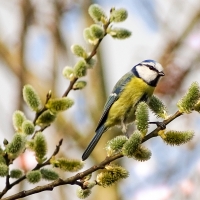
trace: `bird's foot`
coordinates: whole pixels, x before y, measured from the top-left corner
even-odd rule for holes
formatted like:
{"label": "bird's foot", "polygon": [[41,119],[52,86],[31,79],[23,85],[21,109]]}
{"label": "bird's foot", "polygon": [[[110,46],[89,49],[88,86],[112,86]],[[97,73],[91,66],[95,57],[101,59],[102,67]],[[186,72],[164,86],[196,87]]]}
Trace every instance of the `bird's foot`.
{"label": "bird's foot", "polygon": [[163,122],[149,122],[149,124],[156,124],[157,126],[158,127],[162,130],[166,129],[166,124]]}

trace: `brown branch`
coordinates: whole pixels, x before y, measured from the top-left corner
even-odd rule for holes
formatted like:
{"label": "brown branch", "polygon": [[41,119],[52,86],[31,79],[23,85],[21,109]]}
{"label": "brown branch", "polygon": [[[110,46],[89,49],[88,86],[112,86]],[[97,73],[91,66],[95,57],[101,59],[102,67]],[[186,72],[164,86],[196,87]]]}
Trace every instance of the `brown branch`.
{"label": "brown branch", "polygon": [[[24,175],[20,178],[15,181],[11,184],[9,182],[9,174],[6,178],[6,185],[4,189],[0,194],[0,199],[5,193],[6,195],[7,191],[11,189],[11,188],[25,179],[26,179],[26,175]],[[50,162],[51,158],[57,155],[59,151],[63,141],[63,139],[61,139],[56,147],[52,155],[47,161],[41,164],[37,164],[35,167],[35,168],[32,169],[32,171],[37,170],[45,166],[50,164]]]}
{"label": "brown branch", "polygon": [[[125,156],[121,153],[118,153],[106,158],[100,164],[92,166],[92,167],[82,172],[78,173],[74,176],[71,177],[64,180],[60,179],[57,180],[52,182],[52,183],[41,186],[38,186],[32,189],[24,191],[22,191],[16,194],[3,199],[4,200],[13,200],[21,198],[37,193],[44,191],[50,190],[51,191],[56,187],[62,185],[70,184],[73,185],[78,185],[84,188],[84,187],[78,180],[82,179],[86,176],[100,169],[104,169],[106,165],[107,165],[113,161],[123,157]],[[142,143],[154,137],[158,137],[158,133],[161,129],[162,128],[158,127],[157,128],[147,135],[146,135],[142,141]],[[162,122],[166,125],[168,124],[175,119],[183,114],[179,111],[178,111],[173,115],[171,116],[167,119]],[[61,143],[63,142],[61,141],[60,141]]]}

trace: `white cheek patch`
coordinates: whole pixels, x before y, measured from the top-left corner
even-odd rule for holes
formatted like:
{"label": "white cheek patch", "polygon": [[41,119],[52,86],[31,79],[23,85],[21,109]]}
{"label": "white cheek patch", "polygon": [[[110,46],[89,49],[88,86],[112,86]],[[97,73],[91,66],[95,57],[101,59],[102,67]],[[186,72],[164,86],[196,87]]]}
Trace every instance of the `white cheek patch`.
{"label": "white cheek patch", "polygon": [[137,71],[141,79],[142,78],[145,82],[149,83],[154,80],[156,79],[157,75],[158,75],[156,71],[152,70],[151,71],[148,67],[144,66],[138,66],[137,69]]}

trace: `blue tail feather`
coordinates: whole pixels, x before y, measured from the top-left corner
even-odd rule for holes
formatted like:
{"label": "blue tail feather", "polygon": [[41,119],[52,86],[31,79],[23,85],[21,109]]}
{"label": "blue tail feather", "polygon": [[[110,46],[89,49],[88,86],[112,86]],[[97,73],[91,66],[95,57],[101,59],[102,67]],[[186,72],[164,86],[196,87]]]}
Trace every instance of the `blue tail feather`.
{"label": "blue tail feather", "polygon": [[100,139],[102,135],[107,129],[103,124],[96,132],[95,136],[93,138],[84,152],[82,156],[82,159],[83,161],[87,159],[97,144]]}

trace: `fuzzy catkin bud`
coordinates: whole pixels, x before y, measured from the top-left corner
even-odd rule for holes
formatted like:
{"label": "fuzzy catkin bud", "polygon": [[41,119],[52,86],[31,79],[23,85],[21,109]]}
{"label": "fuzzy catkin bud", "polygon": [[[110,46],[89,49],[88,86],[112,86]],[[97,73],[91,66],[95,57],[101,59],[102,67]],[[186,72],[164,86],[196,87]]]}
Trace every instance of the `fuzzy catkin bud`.
{"label": "fuzzy catkin bud", "polygon": [[99,39],[95,38],[97,39],[95,39],[92,37],[90,28],[85,28],[83,32],[83,36],[86,42],[87,42],[93,45],[97,44],[97,43]]}
{"label": "fuzzy catkin bud", "polygon": [[128,13],[125,9],[121,8],[119,9],[112,9],[112,11],[110,17],[110,21],[113,22],[122,22],[126,20],[128,16]]}
{"label": "fuzzy catkin bud", "polygon": [[114,38],[119,39],[125,39],[131,36],[131,32],[129,30],[122,28],[110,28],[112,29],[108,29],[107,32],[109,34]]}
{"label": "fuzzy catkin bud", "polygon": [[30,85],[25,85],[23,89],[23,96],[24,100],[30,108],[34,111],[38,111],[40,106],[41,106],[41,101],[39,96],[36,92],[34,88]]}
{"label": "fuzzy catkin bud", "polygon": [[0,177],[4,177],[8,175],[8,170],[9,172],[8,166],[6,164],[0,163]]}
{"label": "fuzzy catkin bud", "polygon": [[22,132],[27,135],[29,135],[33,134],[33,133],[35,129],[33,122],[32,122],[29,120],[25,120],[22,124]]}
{"label": "fuzzy catkin bud", "polygon": [[72,45],[71,48],[72,53],[77,56],[80,57],[84,58],[85,60],[87,58],[87,54],[85,50],[82,46],[78,45]]}
{"label": "fuzzy catkin bud", "polygon": [[10,177],[13,178],[17,179],[21,177],[23,174],[23,172],[19,169],[14,169],[10,171]]}
{"label": "fuzzy catkin bud", "polygon": [[150,159],[152,154],[151,155],[151,151],[149,149],[142,145],[140,145],[134,154],[134,158],[139,161],[143,162],[146,161]]}
{"label": "fuzzy catkin bud", "polygon": [[16,110],[13,114],[12,118],[13,124],[14,127],[16,131],[20,131],[22,126],[22,124],[26,119],[26,118],[23,112],[18,110]]}
{"label": "fuzzy catkin bud", "polygon": [[119,152],[122,148],[124,144],[128,139],[126,136],[118,136],[112,139],[113,140],[108,141],[105,148],[106,148],[107,154],[109,156],[113,155],[114,153]]}
{"label": "fuzzy catkin bud", "polygon": [[182,99],[178,101],[177,105],[179,109],[180,112],[187,113],[189,114],[190,113],[194,110],[195,106],[198,101],[200,97],[200,91],[199,84],[196,82],[195,82],[191,84],[190,88],[189,88],[187,93],[184,95]]}
{"label": "fuzzy catkin bud", "polygon": [[36,124],[40,126],[47,126],[53,122],[56,118],[56,114],[51,112],[50,110],[47,110],[45,111],[40,115],[36,121]]}
{"label": "fuzzy catkin bud", "polygon": [[90,26],[90,31],[92,38],[96,39],[100,39],[103,38],[104,34],[104,30],[100,25],[94,24]]}
{"label": "fuzzy catkin bud", "polygon": [[38,183],[41,179],[42,176],[39,170],[34,170],[36,171],[31,171],[26,174],[26,179],[27,177],[28,182],[33,184]]}
{"label": "fuzzy catkin bud", "polygon": [[162,101],[155,96],[152,96],[150,99],[149,104],[148,102],[149,107],[153,112],[156,116],[164,119],[167,119],[168,115],[167,114],[167,109],[165,105],[164,105]]}
{"label": "fuzzy catkin bud", "polygon": [[124,155],[128,157],[133,157],[135,152],[141,143],[142,139],[142,136],[140,132],[136,130],[135,132],[134,130],[134,132],[129,139],[124,145],[122,149],[123,156]]}
{"label": "fuzzy catkin bud", "polygon": [[200,113],[200,99],[195,105],[194,110]]}
{"label": "fuzzy catkin bud", "polygon": [[87,72],[86,62],[84,60],[80,60],[75,64],[74,69],[74,73],[75,77],[79,77],[78,78],[85,76]]}
{"label": "fuzzy catkin bud", "polygon": [[107,171],[101,172],[101,173],[97,175],[97,179],[96,180],[99,186],[100,185],[104,187],[108,187],[112,185],[118,181],[118,180],[127,178],[129,174],[128,171],[120,166],[114,165],[108,165],[104,168],[108,170]]}
{"label": "fuzzy catkin bud", "polygon": [[73,159],[63,158],[53,159],[55,158],[51,159],[51,164],[55,167],[59,168],[64,171],[75,172],[81,169],[82,169],[83,165],[83,162],[79,160]]}
{"label": "fuzzy catkin bud", "polygon": [[53,170],[52,169],[42,168],[40,171],[42,175],[42,178],[49,181],[53,180],[57,180],[59,177],[59,175]]}
{"label": "fuzzy catkin bud", "polygon": [[53,113],[55,113],[67,110],[69,108],[74,104],[73,100],[71,100],[71,99],[67,97],[62,97],[64,98],[50,99],[45,106]]}
{"label": "fuzzy catkin bud", "polygon": [[90,68],[94,67],[96,63],[96,59],[92,58],[89,60],[87,60],[86,65],[86,67],[90,69]]}
{"label": "fuzzy catkin bud", "polygon": [[142,133],[143,137],[145,136],[148,130],[148,125],[149,125],[148,121],[149,117],[148,108],[147,104],[144,102],[142,102],[138,104],[135,115],[136,115],[136,121],[137,129]]}
{"label": "fuzzy catkin bud", "polygon": [[0,164],[6,164],[6,162],[5,158],[1,155],[0,156]]}
{"label": "fuzzy catkin bud", "polygon": [[85,199],[86,198],[91,194],[91,190],[89,189],[83,189],[80,187],[78,187],[77,192],[76,192],[78,197],[81,199]]}
{"label": "fuzzy catkin bud", "polygon": [[186,143],[192,139],[194,135],[194,132],[192,131],[174,131],[173,130],[165,132],[165,134],[160,135],[164,141],[168,144],[173,146],[174,145],[180,145]]}
{"label": "fuzzy catkin bud", "polygon": [[25,147],[26,140],[24,135],[19,133],[16,133],[13,138],[11,142],[6,146],[6,152],[8,153],[9,157],[10,158],[15,159],[18,155],[22,153]]}
{"label": "fuzzy catkin bud", "polygon": [[74,78],[74,69],[72,67],[66,66],[63,70],[62,72],[63,76],[69,80],[73,80]]}
{"label": "fuzzy catkin bud", "polygon": [[93,4],[89,7],[88,12],[89,14],[94,21],[95,22],[100,22],[105,23],[107,20],[106,14],[105,13],[102,7],[101,7],[97,4]]}
{"label": "fuzzy catkin bud", "polygon": [[34,138],[34,150],[36,158],[36,160],[40,163],[42,163],[45,159],[45,158],[47,151],[47,143],[45,138],[42,132],[38,132]]}
{"label": "fuzzy catkin bud", "polygon": [[77,81],[73,86],[74,91],[75,90],[79,90],[84,88],[87,84],[87,82],[85,81]]}

